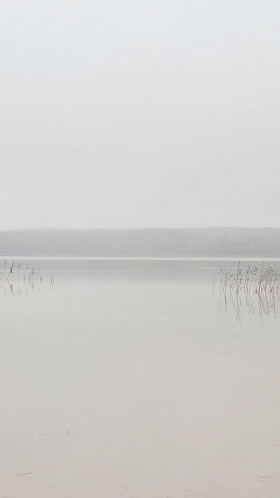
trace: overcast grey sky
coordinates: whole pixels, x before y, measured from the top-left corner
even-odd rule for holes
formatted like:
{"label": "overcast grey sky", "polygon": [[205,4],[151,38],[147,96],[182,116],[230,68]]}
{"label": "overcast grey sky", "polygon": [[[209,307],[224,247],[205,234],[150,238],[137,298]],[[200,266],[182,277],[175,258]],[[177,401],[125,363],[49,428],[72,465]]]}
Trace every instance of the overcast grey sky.
{"label": "overcast grey sky", "polygon": [[0,117],[1,163],[0,193],[1,197],[0,229],[47,227],[93,228],[98,227],[159,227],[228,226],[280,226],[280,172],[279,149],[280,127],[280,0],[4,0],[0,5],[1,73],[0,77],[1,109]]}

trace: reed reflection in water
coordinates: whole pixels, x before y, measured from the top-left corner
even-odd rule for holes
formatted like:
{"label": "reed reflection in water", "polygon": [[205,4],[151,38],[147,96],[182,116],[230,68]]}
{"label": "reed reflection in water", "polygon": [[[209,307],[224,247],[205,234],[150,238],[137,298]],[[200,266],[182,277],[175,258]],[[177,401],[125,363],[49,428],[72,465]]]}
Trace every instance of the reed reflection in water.
{"label": "reed reflection in water", "polygon": [[[7,289],[14,298],[16,292],[21,296],[23,289],[27,295],[29,290],[40,290],[40,286],[43,280],[41,273],[41,269],[33,266],[29,266],[28,262],[23,263],[21,262],[7,262],[5,259],[3,262],[3,266],[0,272],[0,288],[4,289],[4,295]],[[52,272],[50,281],[52,288],[54,284],[54,273]]]}
{"label": "reed reflection in water", "polygon": [[213,285],[213,293],[215,297],[218,286],[219,298],[219,305],[224,307],[227,313],[230,305],[234,310],[237,318],[239,321],[245,304],[248,311],[252,314],[257,310],[261,317],[273,314],[276,318],[278,314],[280,305],[280,294],[279,290],[280,282],[280,269],[278,265],[264,264],[260,267],[248,265],[245,269],[241,267],[241,262],[238,262],[237,268],[233,270],[226,270],[221,268],[214,278]]}

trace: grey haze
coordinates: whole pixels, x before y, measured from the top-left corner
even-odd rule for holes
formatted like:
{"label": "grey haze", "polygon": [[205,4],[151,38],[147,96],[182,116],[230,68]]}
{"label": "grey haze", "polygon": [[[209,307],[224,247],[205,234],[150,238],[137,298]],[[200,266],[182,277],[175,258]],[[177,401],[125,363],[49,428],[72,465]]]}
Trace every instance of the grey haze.
{"label": "grey haze", "polygon": [[0,129],[1,145],[1,217],[0,230],[37,227],[76,228],[235,226],[279,226],[280,199],[279,192],[280,177],[279,156],[280,108],[279,104],[280,4],[278,0],[99,0],[43,0],[39,1],[2,0],[0,8],[1,75],[0,81],[1,103]]}

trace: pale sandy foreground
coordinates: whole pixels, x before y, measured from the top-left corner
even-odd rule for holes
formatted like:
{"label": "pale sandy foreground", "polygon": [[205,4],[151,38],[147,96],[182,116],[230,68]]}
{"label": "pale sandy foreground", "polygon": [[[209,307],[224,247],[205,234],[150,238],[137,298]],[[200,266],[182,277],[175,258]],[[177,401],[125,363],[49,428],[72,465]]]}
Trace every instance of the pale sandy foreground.
{"label": "pale sandy foreground", "polygon": [[45,278],[39,289],[13,288],[13,296],[9,289],[1,287],[0,413],[1,449],[0,474],[0,498],[9,498],[198,498],[280,498],[280,319],[270,316],[261,321],[257,311],[251,316],[245,308],[240,324],[230,310],[228,316],[212,297],[212,273],[206,270],[175,272],[150,271],[114,271],[57,274],[54,286]]}

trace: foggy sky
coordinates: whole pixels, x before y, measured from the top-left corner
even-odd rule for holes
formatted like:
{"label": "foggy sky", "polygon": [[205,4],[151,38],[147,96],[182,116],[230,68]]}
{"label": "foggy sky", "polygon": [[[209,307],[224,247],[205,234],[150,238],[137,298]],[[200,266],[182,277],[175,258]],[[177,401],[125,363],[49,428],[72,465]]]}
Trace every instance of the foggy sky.
{"label": "foggy sky", "polygon": [[280,119],[280,2],[276,0],[2,0],[0,7],[1,72],[0,77],[1,108],[0,119],[0,186],[1,204],[0,229],[47,227],[58,228],[240,226],[280,226],[280,168],[279,155]]}

